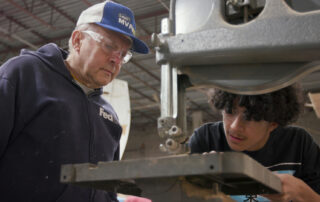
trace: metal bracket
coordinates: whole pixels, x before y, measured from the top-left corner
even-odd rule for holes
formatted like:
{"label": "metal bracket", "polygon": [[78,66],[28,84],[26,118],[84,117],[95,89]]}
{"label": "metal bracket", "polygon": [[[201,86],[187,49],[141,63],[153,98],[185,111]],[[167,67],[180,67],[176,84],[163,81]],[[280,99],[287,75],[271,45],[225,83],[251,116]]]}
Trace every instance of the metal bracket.
{"label": "metal bracket", "polygon": [[[158,120],[158,130],[159,136],[166,139],[164,144],[160,144],[160,150],[165,152],[172,153],[177,153],[184,152],[183,148],[181,144],[186,138],[186,134],[185,127],[186,123],[182,121],[178,117],[182,115],[179,109],[180,105],[184,105],[184,94],[180,97],[178,92],[179,84],[178,77],[177,68],[173,67],[170,63],[166,63],[161,65],[161,116]],[[159,54],[159,50],[163,50],[167,45],[162,37],[166,37],[172,35],[171,24],[171,20],[167,18],[162,20],[162,31],[160,35],[153,34],[152,41],[157,51],[156,57],[161,57],[161,54]]]}

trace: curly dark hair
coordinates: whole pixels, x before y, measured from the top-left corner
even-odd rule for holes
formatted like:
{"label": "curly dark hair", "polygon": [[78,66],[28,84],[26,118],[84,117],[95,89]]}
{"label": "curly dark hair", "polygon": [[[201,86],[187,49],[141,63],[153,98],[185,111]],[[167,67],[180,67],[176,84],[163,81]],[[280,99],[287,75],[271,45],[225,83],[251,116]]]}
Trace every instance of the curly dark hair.
{"label": "curly dark hair", "polygon": [[231,114],[236,104],[241,107],[245,107],[246,109],[244,113],[247,120],[253,120],[257,121],[264,120],[270,122],[275,122],[279,124],[279,126],[285,126],[292,123],[298,119],[299,115],[303,108],[303,100],[302,91],[300,85],[296,84],[270,93],[257,95],[240,95],[226,92],[219,89],[214,89],[210,95],[209,103],[219,110],[225,110],[225,112]]}

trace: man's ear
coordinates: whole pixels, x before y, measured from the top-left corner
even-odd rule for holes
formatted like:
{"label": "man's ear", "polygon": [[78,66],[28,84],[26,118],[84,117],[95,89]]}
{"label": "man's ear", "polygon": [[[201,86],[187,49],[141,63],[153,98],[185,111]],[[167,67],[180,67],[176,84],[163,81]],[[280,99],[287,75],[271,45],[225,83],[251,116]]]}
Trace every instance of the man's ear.
{"label": "man's ear", "polygon": [[81,32],[82,31],[76,30],[72,33],[72,45],[74,50],[78,53],[79,53],[81,46],[83,36]]}
{"label": "man's ear", "polygon": [[270,133],[279,126],[279,124],[275,122],[270,122],[269,125],[269,133]]}

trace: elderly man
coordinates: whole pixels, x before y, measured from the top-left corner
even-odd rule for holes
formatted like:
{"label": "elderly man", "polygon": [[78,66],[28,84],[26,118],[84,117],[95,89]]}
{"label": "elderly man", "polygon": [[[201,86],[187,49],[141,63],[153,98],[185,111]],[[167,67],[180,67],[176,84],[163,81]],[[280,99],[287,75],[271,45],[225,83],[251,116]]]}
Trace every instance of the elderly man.
{"label": "elderly man", "polygon": [[123,63],[127,62],[131,55],[130,50],[144,54],[148,53],[148,47],[141,41],[135,37],[135,23],[132,11],[128,8],[111,1],[107,1],[92,6],[82,12],[69,41],[69,54],[53,44],[44,45],[36,51],[22,50],[20,55],[7,61],[0,69],[0,188],[1,192],[0,201],[5,202],[55,202],[98,202],[117,201],[116,194],[77,186],[63,184],[59,182],[61,165],[63,164],[119,160],[119,141],[122,129],[119,124],[117,116],[111,105],[101,97],[103,86],[111,82],[118,74]]}
{"label": "elderly man", "polygon": [[[301,108],[300,91],[296,86],[290,86],[271,93],[259,95],[238,95],[226,92],[216,89],[210,98],[210,102],[216,108],[222,111],[223,122],[208,123],[195,130],[190,140],[191,153],[234,151],[242,152],[248,155],[272,171],[279,173],[283,193],[277,194],[263,195],[273,201],[282,201],[286,202],[291,201],[298,202],[320,201],[320,151],[319,147],[308,133],[300,127],[286,126],[297,119]],[[260,196],[231,196],[237,201],[270,201]]]}

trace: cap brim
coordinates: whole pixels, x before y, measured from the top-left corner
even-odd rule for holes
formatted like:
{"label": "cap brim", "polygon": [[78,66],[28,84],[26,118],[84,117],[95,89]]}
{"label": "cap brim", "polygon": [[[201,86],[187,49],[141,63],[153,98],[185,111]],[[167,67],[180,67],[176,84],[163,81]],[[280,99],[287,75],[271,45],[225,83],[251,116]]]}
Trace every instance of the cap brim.
{"label": "cap brim", "polygon": [[112,26],[105,25],[101,23],[95,23],[98,24],[100,26],[113,31],[123,34],[130,37],[132,40],[133,44],[131,49],[136,52],[139,53],[145,54],[149,53],[149,49],[147,45],[141,40],[132,35],[117,28]]}

